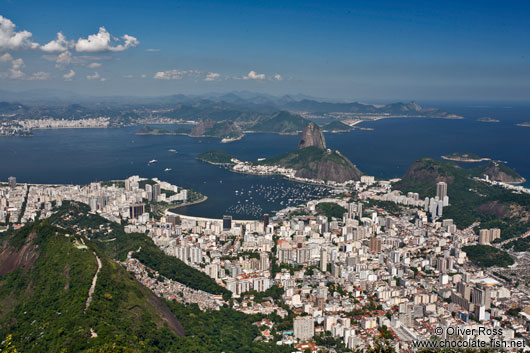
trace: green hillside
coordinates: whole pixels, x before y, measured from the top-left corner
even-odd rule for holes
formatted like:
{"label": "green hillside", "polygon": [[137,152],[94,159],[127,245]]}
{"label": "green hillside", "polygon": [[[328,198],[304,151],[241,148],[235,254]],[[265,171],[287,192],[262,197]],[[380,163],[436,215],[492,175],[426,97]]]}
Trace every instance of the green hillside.
{"label": "green hillside", "polygon": [[303,130],[310,122],[298,115],[292,114],[285,111],[281,111],[276,113],[269,118],[263,119],[259,121],[253,126],[249,130],[259,132],[288,133],[295,133]]}
{"label": "green hillside", "polygon": [[[19,231],[5,236],[0,260],[0,338],[12,333],[14,345],[22,352],[76,352],[110,343],[129,347],[148,352],[172,347],[172,340],[184,335],[182,326],[164,303],[147,289],[134,280],[126,270],[110,259],[89,241],[85,240],[86,248],[82,248],[81,237],[52,225],[47,221],[41,221],[35,224],[27,226]],[[90,306],[85,310],[90,286],[97,269],[96,255],[101,261],[102,265]],[[155,346],[147,348],[146,343],[158,342]],[[98,335],[91,338],[91,331]]]}
{"label": "green hillside", "polygon": [[517,194],[501,187],[474,180],[473,176],[477,175],[479,168],[469,169],[460,168],[456,163],[436,161],[432,159],[420,159],[411,165],[401,181],[395,184],[394,188],[398,189],[405,193],[410,191],[419,193],[421,197],[434,197],[436,193],[436,182],[443,181],[448,184],[448,195],[450,199],[450,206],[443,208],[443,218],[452,218],[459,228],[464,228],[475,222],[481,222],[481,228],[497,227],[501,229],[501,238],[505,239],[520,235],[530,229],[530,222],[528,218],[530,214],[530,195],[524,194]]}
{"label": "green hillside", "polygon": [[327,181],[329,180],[339,182],[343,182],[349,180],[359,180],[362,173],[345,157],[337,151],[319,148],[312,146],[293,151],[285,155],[271,158],[255,163],[266,165],[280,165],[284,167],[295,169],[297,171],[296,176],[305,178],[318,179]]}
{"label": "green hillside", "polygon": [[197,159],[208,163],[220,165],[218,164],[232,164],[231,159],[234,157],[232,156],[226,152],[219,150],[211,150],[213,151],[209,151],[199,154],[197,157]]}

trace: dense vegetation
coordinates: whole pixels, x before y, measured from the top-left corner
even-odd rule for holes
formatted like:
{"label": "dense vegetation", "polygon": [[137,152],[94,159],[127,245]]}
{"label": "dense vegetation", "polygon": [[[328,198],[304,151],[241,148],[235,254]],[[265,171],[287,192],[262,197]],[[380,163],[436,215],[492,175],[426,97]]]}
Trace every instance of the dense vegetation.
{"label": "dense vegetation", "polygon": [[[138,283],[120,266],[106,257],[97,247],[86,240],[86,249],[82,248],[79,238],[60,228],[54,227],[46,221],[41,221],[13,235],[23,239],[24,253],[13,247],[4,248],[4,255],[22,256],[21,267],[7,268],[9,261],[0,264],[4,275],[0,276],[0,338],[12,334],[14,344],[20,352],[75,352],[113,342],[149,352],[158,352],[160,347],[156,345],[150,347],[145,343],[158,342],[162,337],[168,345],[176,338],[178,330],[173,331],[164,323],[168,319],[178,325],[178,321],[165,305],[149,291]],[[101,259],[102,264],[92,302],[86,311],[85,306],[90,286],[97,267],[95,254]],[[91,338],[90,329],[97,333],[97,337]]]}
{"label": "dense vegetation", "polygon": [[208,151],[200,154],[197,156],[197,160],[198,159],[205,162],[213,164],[232,164],[231,159],[234,157],[232,156],[226,152],[219,150],[211,150],[213,151]]}
{"label": "dense vegetation", "polygon": [[286,111],[282,111],[273,115],[268,119],[263,119],[259,121],[253,126],[249,129],[258,132],[264,132],[287,133],[295,133],[303,130],[309,121],[305,119],[298,115],[292,114]]}
{"label": "dense vegetation", "polygon": [[465,228],[476,222],[481,222],[481,228],[497,227],[501,229],[501,238],[506,239],[520,235],[530,229],[530,222],[527,218],[530,214],[530,195],[513,193],[506,189],[481,182],[473,179],[472,177],[480,174],[481,168],[464,169],[451,162],[441,162],[430,159],[423,159],[414,163],[409,169],[401,181],[394,186],[404,192],[418,192],[422,198],[427,197],[434,197],[436,193],[436,182],[445,181],[448,185],[448,195],[450,199],[450,206],[443,208],[443,218],[453,219],[458,227]]}
{"label": "dense vegetation", "polygon": [[343,215],[348,211],[345,208],[333,202],[321,202],[316,205],[316,209],[319,214],[326,216],[330,220],[333,218],[342,219]]}
{"label": "dense vegetation", "polygon": [[185,328],[185,344],[182,351],[191,352],[284,352],[291,352],[293,349],[285,346],[278,346],[274,343],[264,343],[254,342],[254,338],[258,336],[260,331],[254,323],[260,320],[263,316],[259,315],[247,315],[232,309],[222,308],[218,311],[208,311],[204,312],[200,311],[196,305],[185,305],[175,302],[170,302],[168,305],[172,311],[179,319]]}
{"label": "dense vegetation", "polygon": [[463,251],[467,253],[468,258],[475,264],[482,267],[489,267],[493,266],[506,267],[515,263],[509,254],[501,250],[491,246],[485,245],[474,245],[470,246],[463,247]]}

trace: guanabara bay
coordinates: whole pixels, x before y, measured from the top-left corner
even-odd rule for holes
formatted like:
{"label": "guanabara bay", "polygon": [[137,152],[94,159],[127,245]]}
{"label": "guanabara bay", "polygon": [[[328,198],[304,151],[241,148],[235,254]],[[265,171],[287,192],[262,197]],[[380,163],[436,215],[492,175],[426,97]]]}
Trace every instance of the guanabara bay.
{"label": "guanabara bay", "polygon": [[0,4],[0,353],[182,353],[507,352],[530,352],[530,136],[529,5],[520,1],[486,2],[351,2],[135,1],[5,1]]}

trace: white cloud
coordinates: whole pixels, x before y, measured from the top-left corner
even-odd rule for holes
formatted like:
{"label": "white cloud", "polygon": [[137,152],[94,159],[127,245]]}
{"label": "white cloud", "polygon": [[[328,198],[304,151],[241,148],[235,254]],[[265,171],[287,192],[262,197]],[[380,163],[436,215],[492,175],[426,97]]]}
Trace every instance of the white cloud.
{"label": "white cloud", "polygon": [[161,49],[148,48],[150,49],[146,49],[146,51],[151,52],[159,52],[160,50]]}
{"label": "white cloud", "polygon": [[86,76],[87,80],[92,80],[101,78],[100,77],[100,76],[98,72],[96,72],[92,75],[88,75]]}
{"label": "white cloud", "polygon": [[51,53],[54,52],[62,52],[66,51],[70,47],[71,47],[73,43],[67,41],[65,36],[60,32],[58,32],[57,35],[57,39],[53,40],[46,44],[42,46],[41,45],[41,50]]}
{"label": "white cloud", "polygon": [[29,76],[24,72],[22,70],[25,66],[23,59],[20,58],[14,59],[8,52],[0,57],[0,61],[11,64],[11,67],[5,72],[0,72],[0,79],[14,79],[37,80],[45,80],[50,78],[50,74],[46,72],[37,72],[30,75]]}
{"label": "white cloud", "polygon": [[259,74],[257,73],[253,70],[252,70],[247,74],[249,75],[243,76],[244,81],[245,80],[251,79],[254,80],[263,80],[266,78],[265,74]]}
{"label": "white cloud", "polygon": [[69,51],[65,51],[58,55],[56,59],[56,67],[59,67],[69,65],[72,61],[72,56],[70,52]]}
{"label": "white cloud", "polygon": [[101,63],[93,62],[95,63],[91,63],[87,65],[90,68],[97,68],[102,66],[102,64]]}
{"label": "white cloud", "polygon": [[283,78],[280,74],[276,73],[274,76],[274,79],[278,81],[279,81],[283,80]]}
{"label": "white cloud", "polygon": [[31,40],[32,34],[31,32],[24,30],[19,32],[15,31],[15,24],[10,20],[0,15],[0,50],[7,50],[30,49],[35,49],[39,47],[39,44]]}
{"label": "white cloud", "polygon": [[87,52],[91,53],[108,51],[117,52],[123,51],[129,48],[139,46],[139,41],[134,37],[130,36],[126,34],[121,37],[123,43],[114,46],[112,45],[116,40],[113,36],[112,39],[110,34],[104,27],[100,27],[98,33],[96,34],[89,35],[87,39],[83,38],[78,39],[75,45],[76,51],[81,52]]}
{"label": "white cloud", "polygon": [[207,73],[205,78],[203,79],[206,81],[214,81],[220,78],[221,75],[218,73],[208,72],[210,73]]}
{"label": "white cloud", "polygon": [[73,69],[69,69],[71,70],[67,73],[63,75],[63,78],[68,81],[71,81],[75,75],[76,74],[74,70]]}
{"label": "white cloud", "polygon": [[26,79],[31,80],[46,80],[50,78],[50,74],[46,72],[38,72],[34,73]]}
{"label": "white cloud", "polygon": [[13,59],[11,55],[9,54],[11,53],[5,53],[4,55],[0,56],[0,62],[6,63],[12,61]]}
{"label": "white cloud", "polygon": [[184,78],[185,77],[195,76],[195,77],[200,75],[201,73],[200,71],[192,70],[180,70],[172,69],[174,70],[170,70],[158,72],[154,75],[155,80],[156,79],[167,80],[179,80]]}

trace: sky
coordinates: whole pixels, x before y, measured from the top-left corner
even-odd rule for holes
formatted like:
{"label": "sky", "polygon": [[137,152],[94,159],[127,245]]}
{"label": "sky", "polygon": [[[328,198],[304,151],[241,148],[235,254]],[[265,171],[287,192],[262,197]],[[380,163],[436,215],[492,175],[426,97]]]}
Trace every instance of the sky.
{"label": "sky", "polygon": [[127,95],[144,96],[240,91],[244,90],[278,95],[299,94],[350,101],[442,100],[530,101],[530,2],[524,1],[310,1],[133,1],[52,1],[0,0],[0,90],[60,89],[91,96]]}

